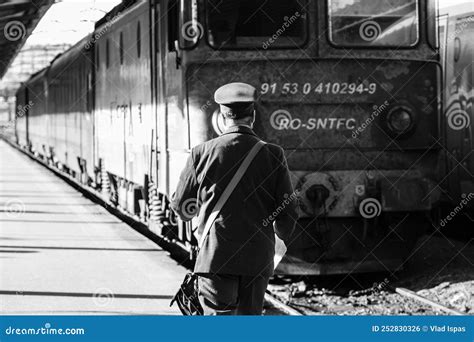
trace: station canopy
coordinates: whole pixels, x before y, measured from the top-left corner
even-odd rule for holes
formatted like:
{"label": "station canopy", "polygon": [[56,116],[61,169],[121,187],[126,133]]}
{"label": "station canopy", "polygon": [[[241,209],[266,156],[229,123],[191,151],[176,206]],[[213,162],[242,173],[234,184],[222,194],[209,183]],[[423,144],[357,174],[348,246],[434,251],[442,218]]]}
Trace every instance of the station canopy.
{"label": "station canopy", "polygon": [[10,64],[36,26],[39,21],[49,8],[56,0],[4,0],[0,2],[0,78],[2,78],[7,70]]}

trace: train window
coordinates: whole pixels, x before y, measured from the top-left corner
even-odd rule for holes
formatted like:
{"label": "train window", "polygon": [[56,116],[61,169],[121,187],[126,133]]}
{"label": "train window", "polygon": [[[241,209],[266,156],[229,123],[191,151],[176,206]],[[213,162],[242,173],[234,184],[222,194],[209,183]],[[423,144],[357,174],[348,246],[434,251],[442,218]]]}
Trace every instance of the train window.
{"label": "train window", "polygon": [[110,46],[109,39],[107,39],[106,42],[106,68],[109,68],[110,64]]}
{"label": "train window", "polygon": [[179,19],[179,26],[181,29],[180,33],[179,46],[184,49],[190,49],[196,46],[204,34],[204,29],[202,25],[198,20],[198,7],[197,0],[181,0],[179,6],[179,10],[180,14]]}
{"label": "train window", "polygon": [[137,55],[139,59],[141,56],[141,28],[140,23],[138,20],[137,27]]}
{"label": "train window", "polygon": [[120,32],[119,43],[119,52],[120,64],[122,65],[124,61],[124,45],[123,36],[123,32]]}
{"label": "train window", "polygon": [[458,62],[461,54],[461,41],[459,37],[455,37],[454,40],[454,61],[457,62]]}
{"label": "train window", "polygon": [[226,1],[218,0],[207,0],[207,16],[208,40],[211,46],[218,48],[247,48],[260,48],[267,49],[284,47],[289,48],[295,48],[302,45],[306,40],[307,30],[305,9],[307,1],[295,0],[230,0]]}
{"label": "train window", "polygon": [[[447,50],[446,49],[447,41],[448,19],[448,15],[443,15],[439,17],[438,18],[438,26],[437,24],[439,31],[438,30],[439,44],[439,51],[441,62],[441,63],[443,70],[446,66],[446,54]],[[444,74],[443,72],[443,78],[445,75]]]}
{"label": "train window", "polygon": [[336,45],[343,46],[351,46],[406,47],[413,46],[418,42],[419,30],[418,0],[390,0],[384,1],[362,0],[328,0],[329,20],[329,37],[331,42]]}
{"label": "train window", "polygon": [[168,50],[171,51],[175,51],[176,49],[175,44],[178,40],[178,16],[179,18],[178,4],[176,0],[170,0],[168,3],[168,12],[167,10],[168,16]]}
{"label": "train window", "polygon": [[427,28],[427,36],[428,42],[433,49],[439,49],[439,36],[437,16],[438,16],[438,1],[427,1],[426,6]]}

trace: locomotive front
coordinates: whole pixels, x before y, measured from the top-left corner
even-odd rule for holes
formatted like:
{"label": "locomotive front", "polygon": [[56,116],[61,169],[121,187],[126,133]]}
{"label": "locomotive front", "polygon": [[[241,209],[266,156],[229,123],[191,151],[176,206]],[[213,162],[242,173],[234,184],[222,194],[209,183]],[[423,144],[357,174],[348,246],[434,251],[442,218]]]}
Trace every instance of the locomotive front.
{"label": "locomotive front", "polygon": [[370,0],[288,1],[224,1],[208,0],[190,7],[188,25],[192,25],[195,37],[185,37],[189,50],[185,57],[191,146],[222,133],[224,126],[216,106],[212,102],[212,91],[229,82],[247,82],[260,90],[255,131],[263,140],[281,145],[285,149],[299,206],[300,222],[287,256],[276,272],[291,274],[320,274],[392,270],[400,267],[416,240],[429,224],[429,216],[435,211],[439,198],[440,153],[438,88],[439,82],[435,28],[435,9],[427,2],[420,0],[374,1]]}

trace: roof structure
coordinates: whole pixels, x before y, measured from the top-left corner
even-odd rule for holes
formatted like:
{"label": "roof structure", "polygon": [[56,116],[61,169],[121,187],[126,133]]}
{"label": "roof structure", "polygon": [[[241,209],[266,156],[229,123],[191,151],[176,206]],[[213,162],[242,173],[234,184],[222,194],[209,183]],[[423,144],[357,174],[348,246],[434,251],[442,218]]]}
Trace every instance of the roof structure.
{"label": "roof structure", "polygon": [[10,64],[36,26],[39,21],[49,8],[56,0],[4,0],[0,2],[0,78],[2,78],[7,70]]}

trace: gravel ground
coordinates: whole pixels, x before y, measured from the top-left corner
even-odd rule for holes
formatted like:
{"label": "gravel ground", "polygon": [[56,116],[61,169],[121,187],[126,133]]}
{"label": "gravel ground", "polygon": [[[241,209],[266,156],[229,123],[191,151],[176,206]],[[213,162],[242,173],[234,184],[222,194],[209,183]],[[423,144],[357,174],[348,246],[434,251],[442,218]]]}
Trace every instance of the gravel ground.
{"label": "gravel ground", "polygon": [[414,250],[401,271],[394,274],[379,274],[349,275],[333,277],[307,277],[299,279],[276,279],[268,288],[281,300],[300,310],[303,314],[318,315],[446,315],[446,313],[430,306],[392,292],[391,287],[403,287],[464,314],[474,315],[474,240],[468,241],[458,241],[449,239],[442,235],[427,235],[420,238]]}

